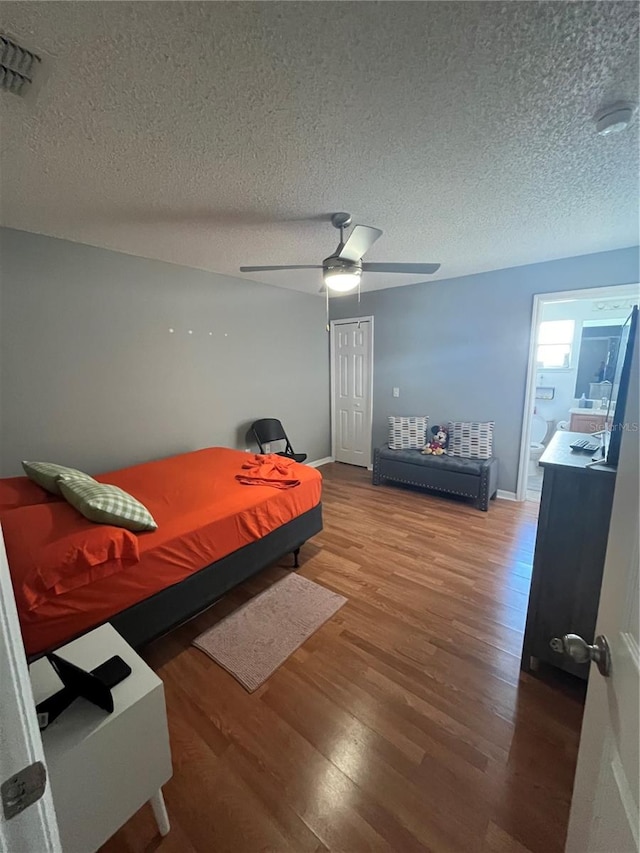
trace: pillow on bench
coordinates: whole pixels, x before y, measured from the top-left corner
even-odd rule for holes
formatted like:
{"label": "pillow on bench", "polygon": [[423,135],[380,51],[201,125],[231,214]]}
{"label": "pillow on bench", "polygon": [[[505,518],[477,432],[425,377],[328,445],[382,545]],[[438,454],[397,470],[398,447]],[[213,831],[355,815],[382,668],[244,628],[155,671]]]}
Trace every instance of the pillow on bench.
{"label": "pillow on bench", "polygon": [[447,455],[475,459],[489,459],[493,456],[492,444],[495,422],[449,422],[449,427]]}
{"label": "pillow on bench", "polygon": [[388,445],[390,449],[398,450],[405,449],[422,449],[427,441],[426,434],[429,420],[428,416],[406,417],[397,417],[391,416],[388,418],[389,424],[389,438]]}

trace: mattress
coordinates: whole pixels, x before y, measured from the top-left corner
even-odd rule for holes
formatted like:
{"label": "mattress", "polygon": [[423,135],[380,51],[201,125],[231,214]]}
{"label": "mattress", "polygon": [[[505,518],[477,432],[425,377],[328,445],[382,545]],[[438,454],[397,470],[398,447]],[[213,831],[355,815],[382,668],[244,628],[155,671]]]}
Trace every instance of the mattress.
{"label": "mattress", "polygon": [[[94,527],[62,499],[49,499],[41,490],[35,491],[20,478],[0,482],[0,515],[26,651],[30,656],[59,645],[139,602],[270,533],[320,503],[322,480],[318,470],[295,463],[295,475],[301,483],[291,490],[240,484],[235,480],[247,455],[237,450],[214,447],[95,476],[97,480],[119,486],[142,502],[150,511],[158,524],[158,530],[136,534],[139,561],[71,590],[41,592],[35,605],[33,594],[33,567],[40,549],[50,549],[57,536]],[[17,505],[16,494],[32,503]]]}

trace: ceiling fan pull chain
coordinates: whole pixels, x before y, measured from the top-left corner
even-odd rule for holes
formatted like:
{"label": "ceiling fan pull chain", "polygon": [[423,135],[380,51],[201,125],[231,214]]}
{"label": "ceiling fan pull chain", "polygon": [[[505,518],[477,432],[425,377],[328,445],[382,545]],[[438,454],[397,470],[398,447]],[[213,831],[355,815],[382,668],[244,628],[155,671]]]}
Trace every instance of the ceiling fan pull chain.
{"label": "ceiling fan pull chain", "polygon": [[329,308],[329,289],[325,287],[326,301],[326,331],[328,332],[330,331]]}

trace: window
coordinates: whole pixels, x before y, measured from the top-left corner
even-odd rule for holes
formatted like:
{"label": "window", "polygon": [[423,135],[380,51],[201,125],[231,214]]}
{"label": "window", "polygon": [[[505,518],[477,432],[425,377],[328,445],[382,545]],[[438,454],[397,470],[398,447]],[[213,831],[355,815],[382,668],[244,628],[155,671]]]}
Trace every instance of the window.
{"label": "window", "polygon": [[544,369],[563,368],[569,368],[571,364],[571,355],[575,324],[573,320],[560,320],[556,321],[541,321],[538,337],[537,358],[537,366]]}

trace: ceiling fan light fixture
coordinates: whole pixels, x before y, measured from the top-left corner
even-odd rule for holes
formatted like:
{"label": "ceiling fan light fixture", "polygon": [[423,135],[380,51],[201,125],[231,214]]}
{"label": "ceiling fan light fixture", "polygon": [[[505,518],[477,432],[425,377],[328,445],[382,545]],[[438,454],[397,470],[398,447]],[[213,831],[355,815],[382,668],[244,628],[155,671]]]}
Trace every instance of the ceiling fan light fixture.
{"label": "ceiling fan light fixture", "polygon": [[351,291],[358,287],[362,273],[362,264],[361,260],[354,261],[340,257],[339,255],[333,255],[323,261],[323,278],[326,288],[337,293],[343,293]]}
{"label": "ceiling fan light fixture", "polygon": [[630,124],[636,108],[633,103],[619,101],[615,103],[603,108],[595,115],[594,119],[597,133],[602,136],[607,136],[624,131]]}
{"label": "ceiling fan light fixture", "polygon": [[348,292],[356,288],[360,282],[361,273],[361,269],[348,270],[338,268],[334,269],[325,269],[323,275],[324,281],[327,288],[336,292]]}

